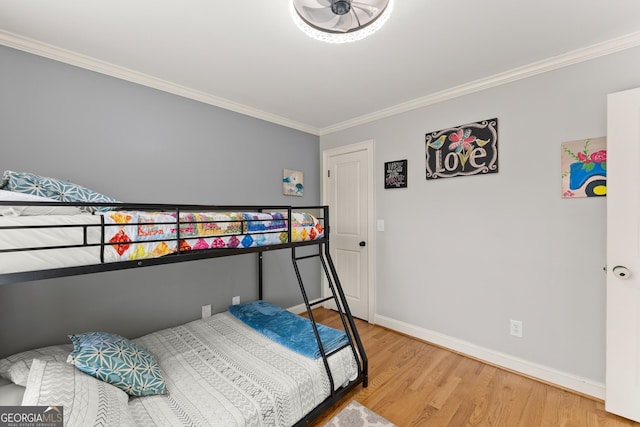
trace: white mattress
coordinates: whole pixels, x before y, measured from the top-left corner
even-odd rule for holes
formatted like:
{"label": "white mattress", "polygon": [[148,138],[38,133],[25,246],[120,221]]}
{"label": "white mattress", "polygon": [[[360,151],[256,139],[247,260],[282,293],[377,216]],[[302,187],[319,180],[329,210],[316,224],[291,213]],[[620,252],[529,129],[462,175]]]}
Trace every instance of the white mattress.
{"label": "white mattress", "polygon": [[[64,226],[73,224],[86,225],[99,225],[87,228],[87,244],[99,244],[101,239],[100,228],[100,217],[95,215],[87,214],[73,215],[19,216],[0,216],[0,249],[16,249],[16,248],[76,245],[83,244],[84,238],[83,227],[72,227],[21,229],[5,229],[1,227],[16,226],[32,226],[49,225]],[[47,249],[6,253],[0,253],[0,274],[46,269],[86,265],[100,263],[100,246],[54,249]]]}

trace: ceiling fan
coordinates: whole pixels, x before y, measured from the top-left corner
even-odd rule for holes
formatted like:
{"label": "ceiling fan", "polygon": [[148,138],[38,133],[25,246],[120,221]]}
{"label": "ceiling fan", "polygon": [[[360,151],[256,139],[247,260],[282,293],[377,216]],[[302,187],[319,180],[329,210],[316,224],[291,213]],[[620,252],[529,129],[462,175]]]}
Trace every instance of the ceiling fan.
{"label": "ceiling fan", "polygon": [[292,0],[291,6],[292,10],[292,15],[298,26],[310,35],[321,40],[340,43],[341,42],[358,40],[372,34],[385,23],[392,9],[392,0]]}

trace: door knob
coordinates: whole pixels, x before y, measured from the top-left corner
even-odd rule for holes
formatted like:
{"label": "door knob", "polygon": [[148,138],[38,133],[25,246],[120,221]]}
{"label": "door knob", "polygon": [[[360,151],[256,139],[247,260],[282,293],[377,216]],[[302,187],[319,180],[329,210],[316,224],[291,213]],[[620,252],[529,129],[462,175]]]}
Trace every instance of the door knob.
{"label": "door knob", "polygon": [[364,247],[366,246],[366,242],[364,241],[360,241],[359,244],[360,247]]}
{"label": "door knob", "polygon": [[613,272],[615,276],[621,279],[628,279],[631,275],[631,271],[627,268],[623,266],[617,266],[613,268]]}

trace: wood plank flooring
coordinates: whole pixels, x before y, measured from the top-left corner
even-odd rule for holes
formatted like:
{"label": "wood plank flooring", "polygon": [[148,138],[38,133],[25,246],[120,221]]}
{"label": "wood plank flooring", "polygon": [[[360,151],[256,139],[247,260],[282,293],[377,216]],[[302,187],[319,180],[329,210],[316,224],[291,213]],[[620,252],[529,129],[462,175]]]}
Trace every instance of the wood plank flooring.
{"label": "wood plank flooring", "polygon": [[[384,328],[357,320],[357,325],[369,359],[369,387],[358,386],[343,399],[310,425],[314,427],[321,427],[348,404],[352,400],[356,400],[399,426],[515,426],[520,427],[555,426],[595,427],[600,426],[615,427],[640,426],[640,424],[605,412],[603,402],[573,393],[447,350]],[[340,327],[336,312],[322,308],[314,309],[314,317],[319,321],[330,326]]]}

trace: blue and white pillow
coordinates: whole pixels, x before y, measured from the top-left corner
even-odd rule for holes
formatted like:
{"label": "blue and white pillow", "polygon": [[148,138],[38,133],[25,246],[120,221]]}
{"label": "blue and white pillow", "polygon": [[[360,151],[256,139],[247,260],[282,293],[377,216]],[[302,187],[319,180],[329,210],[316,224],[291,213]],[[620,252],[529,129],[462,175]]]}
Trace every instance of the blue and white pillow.
{"label": "blue and white pillow", "polygon": [[83,372],[117,387],[133,396],[146,396],[164,394],[167,389],[159,366],[149,351],[141,345],[116,334],[101,332],[89,332],[69,336],[74,346],[74,350],[69,355],[67,362],[74,365]]}
{"label": "blue and white pillow", "polygon": [[[6,170],[1,181],[3,185],[2,189],[15,192],[34,195],[48,198],[63,202],[94,203],[117,203],[117,200],[74,183],[57,179],[24,172],[17,172]],[[113,210],[111,208],[80,207],[82,211],[88,212]]]}

